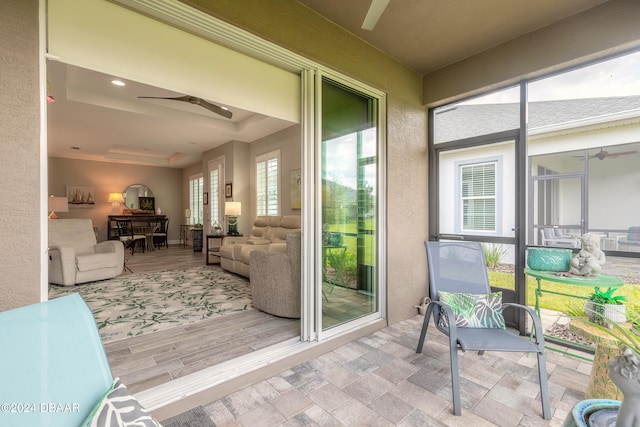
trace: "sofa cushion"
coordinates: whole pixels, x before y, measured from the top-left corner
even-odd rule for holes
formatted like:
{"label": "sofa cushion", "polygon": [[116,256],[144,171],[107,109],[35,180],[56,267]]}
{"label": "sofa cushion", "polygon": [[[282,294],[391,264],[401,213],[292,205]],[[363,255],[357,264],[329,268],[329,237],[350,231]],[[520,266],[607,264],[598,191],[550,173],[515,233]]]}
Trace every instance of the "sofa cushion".
{"label": "sofa cushion", "polygon": [[301,227],[301,217],[298,215],[287,215],[283,216],[280,222],[280,227],[282,227],[290,229],[300,229]]}
{"label": "sofa cushion", "polygon": [[277,229],[272,227],[267,227],[264,231],[262,236],[263,238],[268,240],[271,242],[275,241]]}
{"label": "sofa cushion", "polygon": [[271,244],[271,241],[267,239],[259,238],[250,238],[246,243],[250,245],[266,245]]}
{"label": "sofa cushion", "polygon": [[82,254],[76,255],[76,264],[78,271],[90,271],[105,268],[112,268],[118,266],[118,255],[115,253],[92,253],[90,254]]}
{"label": "sofa cushion", "polygon": [[238,245],[242,247],[241,248],[240,254],[236,253],[236,260],[248,265],[250,261],[250,255],[252,251],[259,250],[268,251],[271,245]]}
{"label": "sofa cushion", "polygon": [[267,216],[259,216],[255,219],[254,224],[254,226],[259,227],[265,227],[270,225],[271,223],[271,217]]}

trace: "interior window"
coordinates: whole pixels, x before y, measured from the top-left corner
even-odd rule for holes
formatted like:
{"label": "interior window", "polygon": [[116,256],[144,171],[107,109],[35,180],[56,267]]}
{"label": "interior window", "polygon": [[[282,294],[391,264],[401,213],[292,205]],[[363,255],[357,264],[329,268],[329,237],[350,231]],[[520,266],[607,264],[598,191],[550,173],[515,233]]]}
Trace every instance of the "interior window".
{"label": "interior window", "polygon": [[267,215],[272,216],[279,216],[279,196],[278,191],[280,154],[280,150],[275,150],[264,154],[256,156],[256,199],[257,216],[263,216]]}
{"label": "interior window", "polygon": [[463,231],[496,231],[496,162],[488,162],[479,164],[465,165],[460,167],[461,191],[461,205],[462,227]]}
{"label": "interior window", "polygon": [[216,225],[221,226],[223,220],[222,215],[221,205],[223,198],[221,195],[222,191],[222,184],[224,180],[224,164],[222,158],[216,158],[216,159],[209,161],[208,167],[210,172],[210,190],[209,188],[210,198],[209,202],[210,206],[210,223],[212,228]]}
{"label": "interior window", "polygon": [[203,175],[199,174],[190,177],[189,182],[189,193],[190,197],[189,204],[191,212],[190,224],[203,224]]}

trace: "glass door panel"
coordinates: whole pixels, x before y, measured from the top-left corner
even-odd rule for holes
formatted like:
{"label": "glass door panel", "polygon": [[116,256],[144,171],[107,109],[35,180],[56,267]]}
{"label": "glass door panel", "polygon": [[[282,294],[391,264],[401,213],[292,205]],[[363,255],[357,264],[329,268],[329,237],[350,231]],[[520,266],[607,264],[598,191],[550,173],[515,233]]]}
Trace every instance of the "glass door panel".
{"label": "glass door panel", "polygon": [[322,83],[322,145],[321,149],[322,199],[322,240],[321,244],[322,280],[322,330],[327,329],[378,311],[377,255],[378,235],[377,199],[378,195],[378,154],[377,99],[358,92],[325,78]]}
{"label": "glass door panel", "polygon": [[528,241],[529,245],[575,248],[579,247],[579,238],[583,233],[584,223],[583,178],[579,176],[560,178],[547,176],[543,178],[532,178],[532,184],[530,194],[530,202],[531,210],[530,214],[532,227]]}

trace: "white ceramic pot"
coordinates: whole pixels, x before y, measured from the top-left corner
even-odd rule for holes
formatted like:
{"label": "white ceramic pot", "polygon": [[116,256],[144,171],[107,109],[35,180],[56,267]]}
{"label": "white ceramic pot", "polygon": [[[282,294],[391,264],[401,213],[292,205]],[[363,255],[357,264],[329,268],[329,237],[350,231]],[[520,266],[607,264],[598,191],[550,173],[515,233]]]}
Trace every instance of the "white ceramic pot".
{"label": "white ceramic pot", "polygon": [[614,323],[620,324],[626,322],[626,309],[625,305],[605,304],[604,307],[605,308],[604,315],[606,319]]}

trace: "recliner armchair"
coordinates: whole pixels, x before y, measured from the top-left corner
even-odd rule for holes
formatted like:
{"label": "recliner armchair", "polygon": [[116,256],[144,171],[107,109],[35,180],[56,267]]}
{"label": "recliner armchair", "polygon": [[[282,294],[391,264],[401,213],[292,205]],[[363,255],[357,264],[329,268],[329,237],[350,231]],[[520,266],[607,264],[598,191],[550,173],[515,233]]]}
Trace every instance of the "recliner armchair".
{"label": "recliner armchair", "polygon": [[301,304],[301,231],[288,233],[286,237],[286,252],[277,252],[257,250],[250,253],[250,282],[253,307],[276,316],[288,318],[300,318]]}
{"label": "recliner armchair", "polygon": [[91,219],[56,219],[48,221],[49,269],[49,283],[67,286],[88,282],[107,279],[115,277],[122,273],[124,264],[124,247],[121,241],[113,240],[97,243]]}

